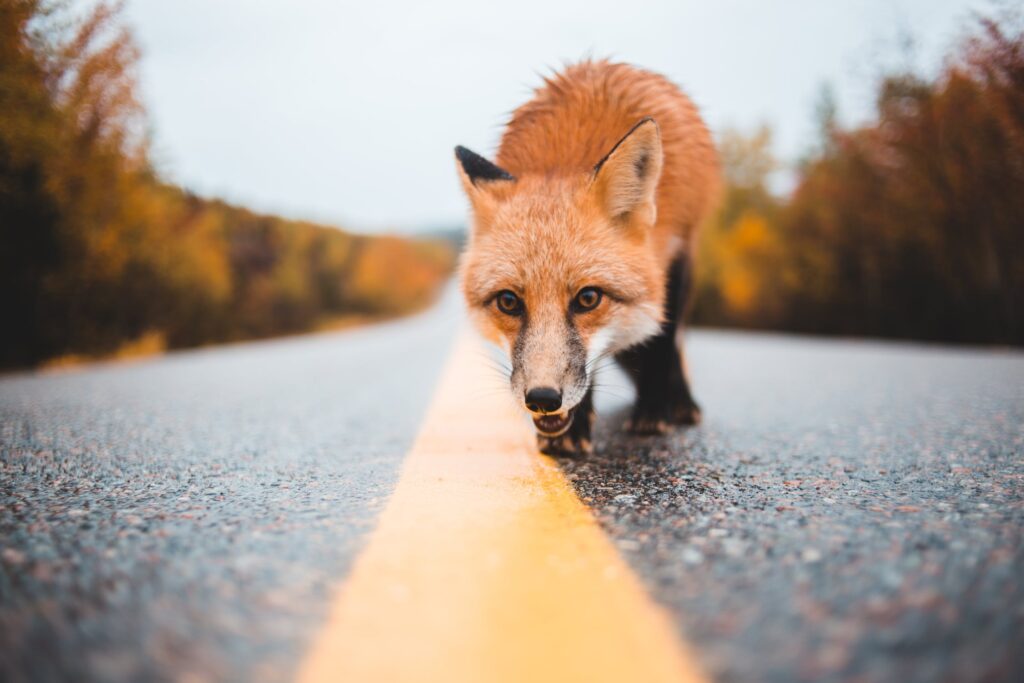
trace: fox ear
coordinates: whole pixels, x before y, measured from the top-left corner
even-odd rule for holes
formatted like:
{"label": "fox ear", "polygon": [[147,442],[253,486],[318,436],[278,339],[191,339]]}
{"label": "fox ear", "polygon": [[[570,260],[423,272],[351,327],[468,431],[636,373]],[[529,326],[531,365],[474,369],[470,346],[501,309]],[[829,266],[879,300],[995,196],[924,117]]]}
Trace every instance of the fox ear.
{"label": "fox ear", "polygon": [[516,180],[514,176],[485,158],[462,146],[456,146],[455,153],[459,174],[465,190],[472,200],[480,191],[494,183],[514,182]]}
{"label": "fox ear", "polygon": [[655,196],[662,167],[663,155],[658,125],[648,116],[636,124],[594,168],[593,187],[608,214],[614,220],[629,221],[635,218],[644,218],[653,224],[656,214]]}

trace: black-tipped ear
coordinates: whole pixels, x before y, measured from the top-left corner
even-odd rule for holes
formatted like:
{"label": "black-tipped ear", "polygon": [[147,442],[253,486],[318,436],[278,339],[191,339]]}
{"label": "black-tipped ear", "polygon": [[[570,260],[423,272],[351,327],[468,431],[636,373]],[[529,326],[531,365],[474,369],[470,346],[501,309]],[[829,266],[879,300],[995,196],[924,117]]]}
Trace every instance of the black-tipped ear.
{"label": "black-tipped ear", "polygon": [[494,181],[499,180],[514,181],[515,177],[503,169],[476,153],[462,146],[456,146],[455,154],[464,172],[472,184],[476,186],[479,181]]}
{"label": "black-tipped ear", "polygon": [[644,216],[649,223],[653,223],[656,216],[656,193],[663,162],[663,154],[658,126],[652,118],[646,117],[636,124],[595,167],[593,188],[609,215],[616,220]]}

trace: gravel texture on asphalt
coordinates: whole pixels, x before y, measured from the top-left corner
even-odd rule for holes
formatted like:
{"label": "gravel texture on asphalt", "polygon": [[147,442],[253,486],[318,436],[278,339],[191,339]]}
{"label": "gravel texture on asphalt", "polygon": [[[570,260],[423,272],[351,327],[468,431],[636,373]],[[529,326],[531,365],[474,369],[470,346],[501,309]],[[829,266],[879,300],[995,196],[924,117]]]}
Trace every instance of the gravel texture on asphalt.
{"label": "gravel texture on asphalt", "polygon": [[[718,681],[1013,681],[1024,665],[1024,353],[700,331],[691,334],[689,356],[705,424],[666,437],[634,438],[620,432],[630,391],[620,374],[603,375],[595,455],[561,463],[578,492]],[[287,679],[395,482],[459,320],[457,297],[452,293],[430,314],[374,328],[182,353],[133,365],[103,365],[64,375],[15,375],[0,379],[0,680],[208,680],[271,681]],[[483,391],[504,390],[500,377]]]}
{"label": "gravel texture on asphalt", "polygon": [[133,365],[100,365],[61,375],[14,375],[0,379],[0,681],[286,680],[328,606],[331,590],[345,572],[390,492],[434,386],[452,337],[457,301],[450,291],[440,307],[427,314],[377,327],[179,353]]}
{"label": "gravel texture on asphalt", "polygon": [[667,607],[711,674],[719,681],[1021,681],[1024,663],[1024,352],[696,331],[690,335],[689,357],[697,399],[704,405],[704,424],[666,437],[630,438],[620,431],[630,390],[618,374],[606,373],[610,388],[598,396],[599,416],[595,455],[561,462],[577,490],[660,603]]}

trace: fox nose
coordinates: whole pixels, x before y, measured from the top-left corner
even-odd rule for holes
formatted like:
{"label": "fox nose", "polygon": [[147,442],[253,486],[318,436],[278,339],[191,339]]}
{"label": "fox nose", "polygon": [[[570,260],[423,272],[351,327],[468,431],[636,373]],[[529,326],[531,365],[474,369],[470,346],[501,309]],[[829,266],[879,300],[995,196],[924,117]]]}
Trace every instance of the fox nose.
{"label": "fox nose", "polygon": [[525,399],[526,406],[529,411],[536,413],[551,413],[556,411],[562,406],[562,396],[560,391],[556,389],[548,387],[531,388],[526,394]]}

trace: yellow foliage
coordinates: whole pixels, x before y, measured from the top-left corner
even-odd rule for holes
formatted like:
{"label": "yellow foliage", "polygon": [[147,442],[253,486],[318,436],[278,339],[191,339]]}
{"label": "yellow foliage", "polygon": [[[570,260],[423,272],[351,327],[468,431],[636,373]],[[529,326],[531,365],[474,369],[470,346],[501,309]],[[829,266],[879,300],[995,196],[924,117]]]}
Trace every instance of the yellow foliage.
{"label": "yellow foliage", "polygon": [[746,320],[759,317],[773,308],[773,296],[779,288],[778,278],[783,254],[781,241],[766,218],[751,210],[745,210],[734,224],[725,227],[715,226],[708,230],[703,242],[700,287],[718,292],[725,314],[735,319]]}
{"label": "yellow foliage", "polygon": [[449,250],[447,258],[441,257],[435,247],[415,243],[391,235],[370,240],[363,246],[351,277],[350,282],[359,309],[370,311],[375,310],[396,313],[406,312],[422,306],[428,302],[437,290],[438,284],[452,268],[452,258]]}
{"label": "yellow foliage", "polygon": [[729,274],[722,286],[722,290],[726,304],[731,312],[742,315],[750,314],[754,309],[758,288],[758,283],[755,275],[749,271],[737,271]]}
{"label": "yellow foliage", "polygon": [[137,361],[160,355],[167,350],[167,341],[163,332],[156,330],[150,330],[138,337],[122,343],[116,350],[109,354],[82,354],[76,353],[64,354],[47,360],[41,365],[41,369],[50,372],[62,372],[72,370],[84,365],[100,361],[113,361],[122,362]]}

